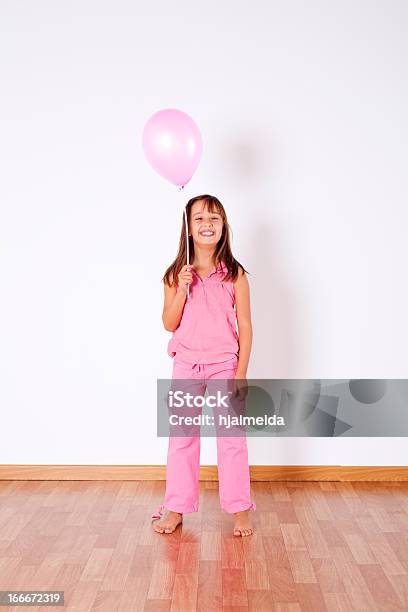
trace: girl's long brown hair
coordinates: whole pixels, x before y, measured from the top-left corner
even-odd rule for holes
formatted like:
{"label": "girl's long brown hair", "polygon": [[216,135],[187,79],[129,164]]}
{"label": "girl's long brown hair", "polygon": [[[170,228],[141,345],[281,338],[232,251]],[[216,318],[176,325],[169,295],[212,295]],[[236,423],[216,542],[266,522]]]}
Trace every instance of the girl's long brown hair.
{"label": "girl's long brown hair", "polygon": [[[242,265],[233,257],[230,244],[230,231],[232,231],[228,223],[227,216],[224,208],[220,201],[214,196],[204,194],[193,198],[189,200],[186,206],[186,211],[189,229],[190,230],[191,211],[193,204],[199,200],[202,200],[205,208],[210,212],[217,212],[221,215],[223,223],[223,228],[221,237],[216,246],[213,259],[213,265],[217,267],[220,262],[224,262],[227,269],[227,273],[223,280],[233,282],[237,279],[239,272],[239,267],[245,272],[247,272]],[[181,229],[177,256],[173,262],[167,269],[163,277],[162,281],[169,286],[175,286],[177,283],[178,275],[183,267],[187,262],[186,235],[184,212],[183,210]],[[189,235],[189,244],[190,264],[194,259],[194,246],[193,237]]]}

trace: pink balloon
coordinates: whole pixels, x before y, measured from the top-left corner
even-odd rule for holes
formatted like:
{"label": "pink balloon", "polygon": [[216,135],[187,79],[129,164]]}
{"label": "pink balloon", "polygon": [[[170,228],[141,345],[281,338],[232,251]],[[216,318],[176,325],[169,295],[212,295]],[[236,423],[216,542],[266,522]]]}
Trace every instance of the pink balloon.
{"label": "pink balloon", "polygon": [[192,118],[182,111],[175,109],[163,109],[152,115],[145,125],[143,132],[143,149],[149,163],[160,175],[179,187],[186,185],[192,177],[199,163],[202,152],[202,140],[200,130]]}

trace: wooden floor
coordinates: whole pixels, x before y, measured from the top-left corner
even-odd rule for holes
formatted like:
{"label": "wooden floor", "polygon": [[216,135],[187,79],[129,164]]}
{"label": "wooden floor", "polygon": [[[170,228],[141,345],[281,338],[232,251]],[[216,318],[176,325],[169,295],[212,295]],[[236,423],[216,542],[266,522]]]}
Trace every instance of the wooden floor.
{"label": "wooden floor", "polygon": [[[258,509],[252,515],[256,533],[244,539],[232,536],[232,517],[220,510],[217,483],[201,483],[200,512],[184,516],[184,527],[167,536],[157,534],[151,529],[150,515],[163,500],[165,482],[161,481],[134,482],[130,481],[0,481],[0,590],[65,590],[65,605],[51,610],[148,611],[243,610],[291,611],[408,610],[408,483],[290,482],[252,483],[253,498]],[[2,611],[23,609],[19,607],[1,607]],[[44,611],[44,607],[27,608]]]}

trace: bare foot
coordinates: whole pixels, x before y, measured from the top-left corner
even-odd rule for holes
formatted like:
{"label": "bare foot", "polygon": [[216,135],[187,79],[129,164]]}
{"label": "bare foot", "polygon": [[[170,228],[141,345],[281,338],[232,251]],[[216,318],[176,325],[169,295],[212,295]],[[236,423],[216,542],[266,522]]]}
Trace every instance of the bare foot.
{"label": "bare foot", "polygon": [[153,522],[153,528],[156,532],[161,533],[170,533],[174,532],[177,526],[182,523],[182,514],[173,511],[169,511],[167,515],[159,520]]}
{"label": "bare foot", "polygon": [[235,513],[234,536],[247,536],[252,534],[253,530],[251,522],[249,516],[249,511],[248,510]]}

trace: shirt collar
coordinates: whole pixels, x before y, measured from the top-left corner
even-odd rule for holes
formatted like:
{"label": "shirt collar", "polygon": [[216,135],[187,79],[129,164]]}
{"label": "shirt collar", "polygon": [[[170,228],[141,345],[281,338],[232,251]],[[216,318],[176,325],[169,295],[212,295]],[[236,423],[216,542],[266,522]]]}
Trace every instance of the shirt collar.
{"label": "shirt collar", "polygon": [[219,271],[223,272],[225,269],[226,271],[226,267],[224,263],[225,262],[219,262],[218,266],[214,269],[212,273],[215,273]]}
{"label": "shirt collar", "polygon": [[[216,267],[210,272],[206,278],[207,278],[210,276],[219,272],[224,272],[228,269],[227,268],[224,262],[219,262],[217,267]],[[197,276],[197,274],[194,269],[192,270]]]}

